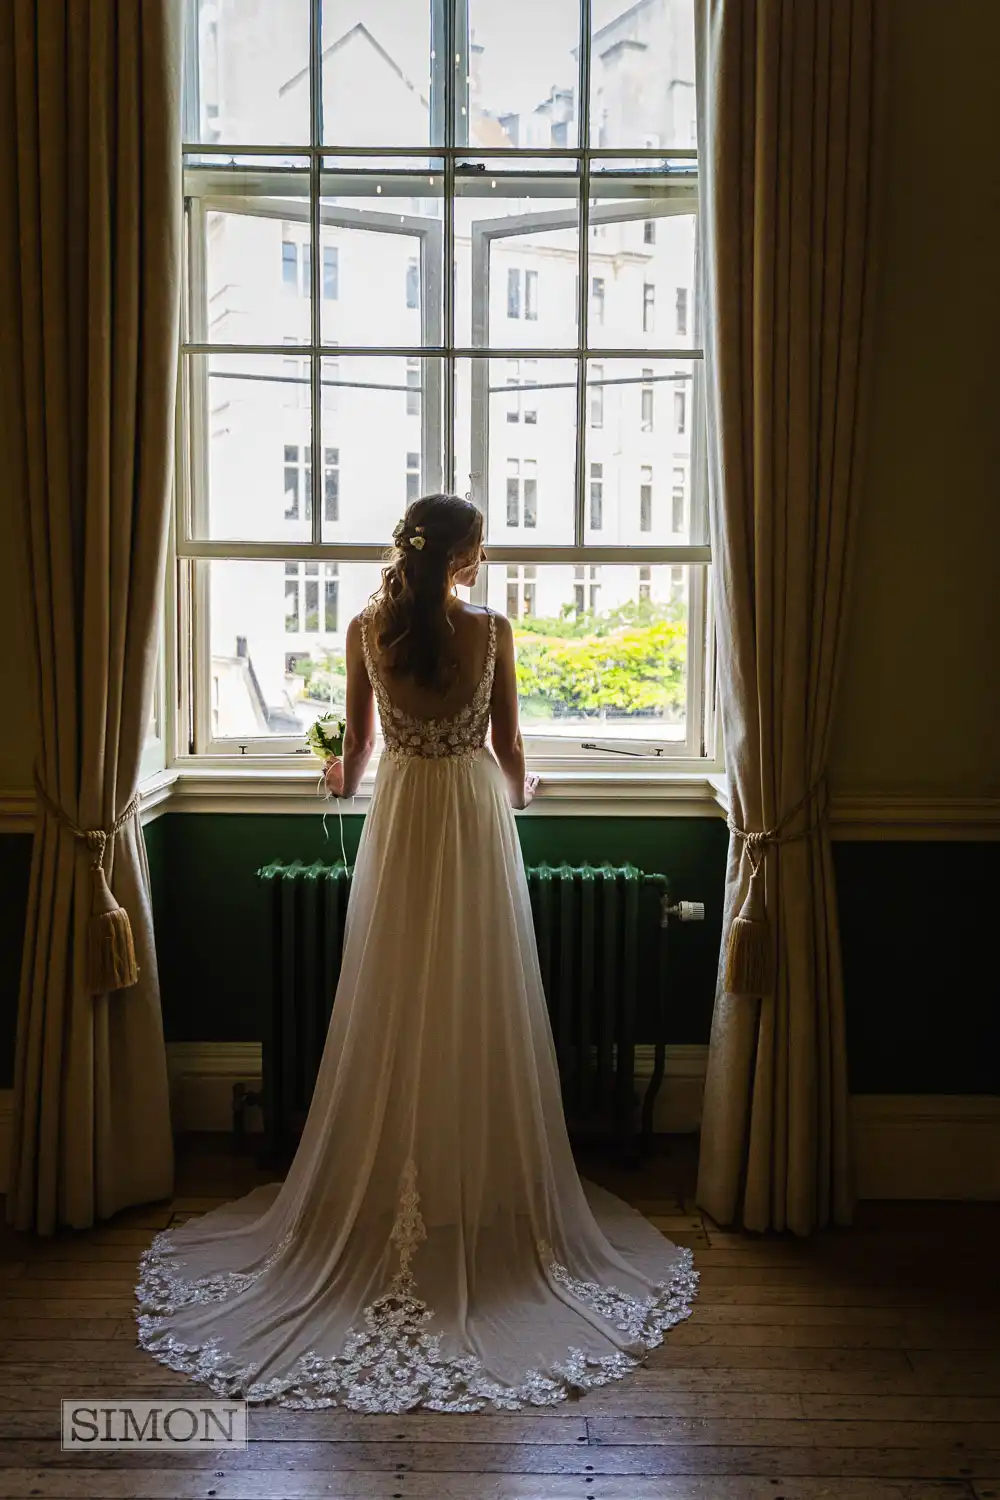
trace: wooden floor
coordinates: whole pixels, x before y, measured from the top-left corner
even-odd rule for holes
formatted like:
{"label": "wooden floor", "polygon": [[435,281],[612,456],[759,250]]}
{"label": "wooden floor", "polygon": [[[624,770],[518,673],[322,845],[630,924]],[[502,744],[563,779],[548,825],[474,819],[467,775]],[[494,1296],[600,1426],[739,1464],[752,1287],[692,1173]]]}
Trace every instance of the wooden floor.
{"label": "wooden floor", "polygon": [[882,1500],[1000,1499],[1000,1205],[864,1204],[855,1228],[802,1243],[721,1232],[693,1208],[691,1157],[679,1146],[634,1171],[587,1159],[584,1170],[635,1203],[672,1239],[693,1248],[703,1286],[693,1314],[634,1377],[537,1415],[365,1417],[339,1412],[251,1411],[248,1452],[184,1457],[89,1455],[86,1462],[59,1451],[58,1414],[61,1397],[147,1398],[192,1388],[135,1347],[131,1302],[136,1259],[155,1231],[247,1189],[260,1179],[250,1159],[204,1141],[189,1143],[180,1160],[177,1195],[170,1205],[124,1214],[109,1227],[43,1242],[0,1232],[0,1497],[160,1497],[164,1500],[307,1500],[322,1497],[560,1500]]}

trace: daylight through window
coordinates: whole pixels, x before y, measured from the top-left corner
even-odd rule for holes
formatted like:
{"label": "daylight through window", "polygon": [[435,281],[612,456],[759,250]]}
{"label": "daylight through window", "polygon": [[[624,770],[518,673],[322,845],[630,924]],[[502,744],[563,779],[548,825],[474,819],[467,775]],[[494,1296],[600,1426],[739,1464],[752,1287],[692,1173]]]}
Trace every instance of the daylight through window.
{"label": "daylight through window", "polygon": [[295,752],[315,715],[345,706],[345,628],[378,585],[382,554],[406,505],[430,490],[467,492],[483,512],[488,559],[472,596],[515,621],[523,722],[531,753],[622,766],[581,749],[632,741],[690,761],[705,754],[708,552],[698,266],[693,0],[274,0],[185,0],[184,184],[187,243],[177,527],[182,738],[194,753]]}

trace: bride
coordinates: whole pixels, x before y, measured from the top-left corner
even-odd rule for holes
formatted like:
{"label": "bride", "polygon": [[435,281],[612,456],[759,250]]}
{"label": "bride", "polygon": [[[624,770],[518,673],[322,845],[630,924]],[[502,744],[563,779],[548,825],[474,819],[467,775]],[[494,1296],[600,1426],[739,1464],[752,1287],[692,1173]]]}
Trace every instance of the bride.
{"label": "bride", "polygon": [[363,1412],[399,1413],[421,1407],[450,1413],[547,1405],[625,1375],[689,1311],[696,1284],[689,1251],[672,1246],[638,1212],[577,1176],[569,1145],[512,806],[525,807],[537,783],[524,775],[511,627],[503,617],[459,601],[455,585],[471,585],[483,559],[481,514],[471,503],[446,494],[416,500],[397,529],[380,591],[347,631],[347,725],[343,758],[327,774],[333,795],[353,796],[374,748],[376,703],[385,744],[356,862],[339,986],[309,1115],[288,1178],[158,1236],[140,1261],[138,1342],[161,1362],[207,1383],[217,1394],[298,1408],[342,1405]]}

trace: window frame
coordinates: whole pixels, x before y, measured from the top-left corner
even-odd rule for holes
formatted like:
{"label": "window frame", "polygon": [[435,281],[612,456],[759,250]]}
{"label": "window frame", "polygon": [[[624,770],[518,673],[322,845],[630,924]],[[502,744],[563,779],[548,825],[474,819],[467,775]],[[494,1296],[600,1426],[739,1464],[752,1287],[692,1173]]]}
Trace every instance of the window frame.
{"label": "window frame", "polygon": [[[199,160],[199,173],[214,159],[275,157],[308,159],[310,177],[321,182],[326,156],[396,158],[424,155],[443,161],[446,183],[441,220],[384,214],[324,206],[319,187],[300,201],[302,221],[308,224],[313,333],[309,342],[277,351],[251,344],[223,345],[192,337],[191,311],[204,289],[203,237],[188,211],[187,287],[184,294],[184,355],[272,353],[312,361],[312,475],[323,474],[323,504],[312,505],[313,540],[307,544],[218,542],[195,536],[191,521],[208,494],[202,466],[207,459],[207,433],[198,433],[200,405],[193,372],[206,370],[208,361],[185,359],[178,406],[179,452],[192,458],[178,465],[175,515],[177,574],[176,616],[178,712],[175,743],[189,754],[227,761],[253,754],[286,765],[289,754],[302,752],[298,739],[217,740],[205,732],[210,660],[207,564],[214,558],[276,560],[375,561],[382,556],[382,546],[322,541],[326,473],[321,414],[323,361],[359,354],[403,354],[419,361],[424,467],[439,463],[445,487],[455,489],[454,365],[459,358],[472,360],[473,448],[473,491],[488,473],[489,367],[496,360],[542,357],[572,360],[577,368],[576,532],[573,544],[557,548],[526,544],[490,548],[491,563],[536,567],[555,562],[599,570],[602,564],[686,567],[688,583],[687,737],[667,744],[622,738],[622,747],[648,746],[648,753],[675,770],[705,770],[717,765],[707,522],[702,350],[697,345],[699,300],[688,295],[688,344],[659,347],[652,339],[619,349],[589,335],[607,326],[609,285],[605,276],[591,277],[588,252],[589,229],[621,221],[655,225],[656,218],[698,212],[697,150],[689,148],[591,146],[588,141],[590,27],[582,27],[580,54],[581,137],[575,148],[514,147],[488,153],[493,156],[561,163],[578,173],[578,343],[564,349],[520,348],[484,338],[463,349],[442,327],[428,327],[430,310],[440,309],[447,326],[454,315],[455,288],[446,284],[440,296],[428,295],[428,271],[451,263],[455,233],[449,215],[462,158],[477,151],[455,137],[464,65],[445,84],[454,95],[445,108],[445,145],[430,147],[350,147],[323,145],[314,120],[311,145],[273,147],[188,141],[182,149]],[[689,362],[692,399],[687,408],[691,447],[687,504],[693,530],[689,541],[670,546],[605,546],[585,541],[590,465],[585,449],[590,420],[587,380],[594,358]],[[322,340],[319,328],[327,274],[321,233],[328,225],[351,223],[364,229],[421,235],[420,276],[421,345],[406,349],[355,349]],[[606,158],[626,156],[648,166],[648,175],[628,182],[629,203],[589,201],[588,185]],[[620,756],[584,753],[582,744],[528,734],[528,753],[549,763],[585,760],[594,771],[621,769]],[[195,212],[241,212],[289,219],[289,205],[245,192],[198,196]],[[488,303],[488,257],[492,239],[511,237],[514,220],[481,221],[473,251],[473,286]],[[529,297],[526,268],[519,268],[520,322],[538,319],[538,271]],[[454,15],[445,16],[445,0],[434,0],[435,37],[461,34]],[[313,39],[311,65],[316,68],[319,0],[311,0]],[[593,317],[593,287],[602,282],[601,318]],[[522,234],[540,228],[540,214],[527,214]],[[522,532],[525,506],[523,475],[518,482]],[[485,277],[476,278],[476,255],[486,256]],[[450,8],[462,19],[465,0]],[[581,0],[581,15],[589,16],[588,0]],[[429,368],[442,378],[426,380]],[[439,433],[444,449],[435,457]]]}

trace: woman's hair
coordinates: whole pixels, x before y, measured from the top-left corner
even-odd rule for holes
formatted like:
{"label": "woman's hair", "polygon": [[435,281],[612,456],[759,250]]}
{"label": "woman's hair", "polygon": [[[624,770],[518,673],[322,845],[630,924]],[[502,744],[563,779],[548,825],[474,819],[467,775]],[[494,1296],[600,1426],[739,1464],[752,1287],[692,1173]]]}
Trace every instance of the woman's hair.
{"label": "woman's hair", "polygon": [[374,638],[390,672],[411,677],[421,686],[441,693],[449,688],[457,666],[449,650],[453,628],[449,620],[450,592],[453,574],[477,560],[482,534],[482,513],[469,501],[450,494],[434,494],[417,499],[409,508],[394,534],[394,546],[382,575],[382,585],[371,601]]}

